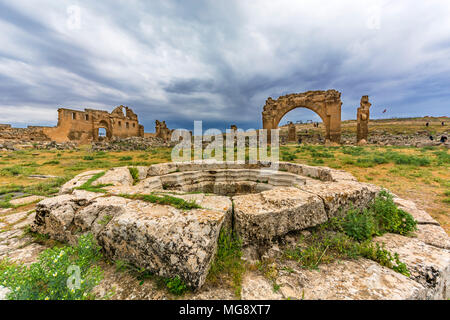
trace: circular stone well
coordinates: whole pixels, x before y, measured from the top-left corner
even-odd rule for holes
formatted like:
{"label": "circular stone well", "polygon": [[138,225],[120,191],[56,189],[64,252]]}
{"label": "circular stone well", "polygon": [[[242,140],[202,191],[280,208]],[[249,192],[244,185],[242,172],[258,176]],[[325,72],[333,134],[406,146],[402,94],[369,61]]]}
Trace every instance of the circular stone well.
{"label": "circular stone well", "polygon": [[[350,174],[344,171],[291,163],[279,162],[277,171],[270,170],[270,163],[241,164],[233,162],[219,162],[209,161],[200,163],[167,163],[135,168],[133,177],[128,167],[113,168],[104,172],[99,170],[84,172],[62,186],[59,196],[41,201],[37,207],[33,230],[48,235],[58,240],[74,243],[81,234],[91,232],[107,254],[113,260],[124,260],[165,277],[180,276],[190,287],[199,288],[204,282],[217,247],[217,239],[222,228],[234,229],[244,246],[266,244],[293,231],[299,231],[319,225],[340,214],[350,207],[365,208],[376,196],[380,190],[377,186],[359,182]],[[431,217],[411,207],[408,211],[420,222],[430,223]],[[191,205],[194,201],[196,206],[179,206],[179,198]],[[404,200],[396,198],[398,205],[404,205]]]}

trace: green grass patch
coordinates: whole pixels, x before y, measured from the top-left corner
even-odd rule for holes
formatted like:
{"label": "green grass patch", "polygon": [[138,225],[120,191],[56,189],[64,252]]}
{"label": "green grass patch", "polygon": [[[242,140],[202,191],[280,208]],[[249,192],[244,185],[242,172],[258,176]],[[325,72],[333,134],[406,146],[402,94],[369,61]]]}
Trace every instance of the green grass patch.
{"label": "green grass patch", "polygon": [[116,271],[121,272],[127,272],[134,276],[138,280],[140,285],[143,285],[145,281],[149,279],[154,281],[159,289],[164,288],[173,295],[180,296],[184,295],[190,289],[181,278],[177,275],[174,277],[169,278],[158,276],[147,270],[143,268],[139,268],[134,265],[123,260],[119,260],[115,261]]}
{"label": "green grass patch", "polygon": [[133,160],[133,157],[131,156],[122,156],[124,157],[120,157],[119,160],[122,161],[129,161]]}
{"label": "green grass patch", "polygon": [[60,163],[60,161],[58,160],[52,160],[50,161],[44,162],[43,165],[59,165]]}
{"label": "green grass patch", "polygon": [[107,191],[103,189],[104,187],[111,186],[111,184],[108,184],[92,185],[95,181],[104,176],[106,172],[103,171],[94,175],[86,182],[80,187],[76,188],[76,189],[81,190],[100,193],[107,193]]}
{"label": "green grass patch", "polygon": [[23,176],[29,175],[35,173],[35,167],[31,166],[14,165],[14,166],[7,167],[0,169],[0,176],[14,176],[25,175]]}
{"label": "green grass patch", "polygon": [[416,230],[416,222],[411,215],[397,208],[390,194],[383,189],[368,209],[362,210],[350,209],[343,218],[334,218],[315,229],[310,237],[301,240],[301,244],[295,248],[285,251],[286,258],[298,261],[302,267],[314,269],[322,263],[329,263],[339,259],[355,259],[362,257],[373,260],[402,274],[409,276],[409,272],[405,264],[400,261],[397,254],[393,254],[377,243],[371,242],[372,238],[389,232],[403,235],[407,235]]}
{"label": "green grass patch", "polygon": [[137,168],[133,167],[130,167],[128,168],[131,175],[133,179],[133,184],[137,184],[139,181],[139,172]]}
{"label": "green grass patch", "polygon": [[449,165],[450,163],[450,154],[447,152],[449,151],[436,151],[438,152],[434,152],[434,154],[436,157],[436,163],[438,166],[445,165]]}
{"label": "green grass patch", "polygon": [[[102,270],[94,264],[101,258],[100,247],[96,245],[91,235],[86,236],[81,236],[76,247],[64,246],[65,247],[47,249],[39,255],[38,262],[34,263],[29,266],[11,263],[6,260],[0,263],[0,285],[10,289],[12,291],[6,296],[10,300],[82,300],[93,299],[92,289],[102,280]],[[79,270],[79,278],[75,277]]]}
{"label": "green grass patch", "polygon": [[241,259],[242,255],[242,243],[232,231],[228,230],[222,229],[219,236],[216,255],[210,269],[207,279],[208,282],[216,285],[225,283],[232,287],[236,297],[240,298],[241,290],[242,277],[245,271],[244,261]]}
{"label": "green grass patch", "polygon": [[187,201],[183,199],[167,195],[160,195],[162,196],[151,194],[146,195],[140,194],[135,195],[125,194],[121,194],[120,196],[128,199],[139,200],[152,203],[163,205],[169,205],[182,210],[200,209],[201,207],[193,201]]}

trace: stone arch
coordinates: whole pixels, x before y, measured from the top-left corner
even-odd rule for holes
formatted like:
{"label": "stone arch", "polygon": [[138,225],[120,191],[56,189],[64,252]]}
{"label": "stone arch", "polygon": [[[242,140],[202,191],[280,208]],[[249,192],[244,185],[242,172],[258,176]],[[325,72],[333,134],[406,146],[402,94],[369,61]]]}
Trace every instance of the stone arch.
{"label": "stone arch", "polygon": [[297,108],[306,108],[312,110],[320,116],[326,128],[325,138],[331,141],[331,142],[340,143],[341,137],[341,108],[342,104],[341,99],[341,93],[335,90],[329,90],[327,91],[310,91],[303,93],[291,94],[283,96],[274,101],[270,96],[267,100],[262,113],[263,121],[263,128],[268,130],[268,139],[270,139],[270,130],[277,129],[280,121],[287,113]]}
{"label": "stone arch", "polygon": [[106,138],[109,139],[112,137],[111,129],[109,124],[106,120],[102,120],[98,122],[94,129],[94,140],[99,140],[99,129],[102,128],[106,130]]}

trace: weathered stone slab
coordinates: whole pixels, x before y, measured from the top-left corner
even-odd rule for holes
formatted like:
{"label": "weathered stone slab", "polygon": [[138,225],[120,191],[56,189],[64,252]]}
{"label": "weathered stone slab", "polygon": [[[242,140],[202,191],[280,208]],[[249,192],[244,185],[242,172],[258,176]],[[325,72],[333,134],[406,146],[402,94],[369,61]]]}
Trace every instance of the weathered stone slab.
{"label": "weathered stone slab", "polygon": [[155,191],[158,191],[163,189],[161,182],[160,176],[155,176],[153,177],[145,178],[144,180],[140,181],[135,185],[130,186],[128,185],[113,186],[103,187],[109,194],[117,195],[126,194],[149,194]]}
{"label": "weathered stone slab", "polygon": [[420,210],[416,205],[414,202],[396,197],[394,197],[393,201],[398,207],[400,209],[412,215],[416,221],[420,224],[429,224],[438,226],[441,225],[426,212],[424,210]]}
{"label": "weathered stone slab", "polygon": [[202,285],[205,280],[211,260],[217,247],[217,239],[221,228],[225,223],[230,224],[232,207],[230,199],[225,197],[198,195],[185,195],[186,199],[198,197],[199,204],[213,209],[198,209],[186,211],[180,210],[170,206],[159,205],[141,201],[126,199],[122,197],[110,196],[76,190],[72,195],[61,195],[54,198],[47,199],[38,204],[36,218],[33,226],[33,230],[49,235],[54,239],[71,243],[76,243],[80,235],[88,232],[93,234],[111,258],[124,260],[157,273],[166,277],[180,276],[188,284],[196,288]]}
{"label": "weathered stone slab", "polygon": [[261,275],[251,272],[244,275],[242,282],[241,298],[244,300],[280,300],[284,297],[279,293],[274,291],[272,283]]}
{"label": "weathered stone slab", "polygon": [[245,244],[256,242],[264,242],[285,234],[291,231],[300,230],[320,224],[327,221],[327,217],[322,200],[318,197],[310,193],[305,192],[293,187],[287,187],[285,188],[277,188],[257,194],[242,195],[233,197],[235,220],[235,229]]}
{"label": "weathered stone slab", "polygon": [[84,172],[76,176],[62,186],[59,192],[59,194],[66,194],[70,193],[76,188],[80,187],[84,184],[93,176],[99,173],[104,171],[101,170],[94,170],[90,171]]}
{"label": "weathered stone slab", "polygon": [[161,163],[163,164],[159,164],[151,165],[149,168],[147,173],[147,177],[164,175],[178,171],[177,170],[177,163]]}
{"label": "weathered stone slab", "polygon": [[16,199],[10,201],[11,204],[15,206],[30,204],[41,200],[47,198],[43,196],[38,196],[32,195],[34,196],[30,196]]}
{"label": "weathered stone slab", "polygon": [[340,182],[308,183],[304,186],[297,186],[302,190],[309,192],[318,196],[323,200],[328,217],[330,218],[342,215],[350,208],[357,208],[361,209],[366,208],[375,197],[380,190],[375,186],[368,184],[351,181],[342,181]]}
{"label": "weathered stone slab", "polygon": [[156,205],[139,201],[133,201],[128,203],[124,214],[118,216],[112,219],[98,235],[98,240],[108,255],[114,260],[121,259],[156,273],[161,276],[168,277],[180,276],[187,284],[198,289],[205,281],[209,268],[210,263],[216,251],[218,237],[226,216],[224,212],[205,209],[198,209],[187,211],[182,211],[169,206]]}
{"label": "weathered stone slab", "polygon": [[427,291],[426,295],[427,299],[447,299],[450,295],[450,251],[425,244],[424,242],[414,238],[410,238],[394,234],[387,234],[383,236],[376,238],[375,241],[385,244],[386,249],[398,253],[400,260],[406,264],[411,274],[411,278],[426,287]]}
{"label": "weathered stone slab", "polygon": [[312,300],[415,300],[424,299],[426,291],[425,287],[401,274],[367,259],[360,259],[356,260],[351,260],[339,261],[329,264],[324,264],[319,266],[319,270],[297,269],[293,263],[293,273],[281,275],[276,282],[281,286],[280,291],[284,298]]}
{"label": "weathered stone slab", "polygon": [[418,239],[425,243],[436,247],[450,250],[450,238],[442,227],[430,224],[418,224],[417,226],[418,230],[415,233]]}
{"label": "weathered stone slab", "polygon": [[110,184],[114,186],[131,186],[133,183],[133,179],[130,172],[128,167],[116,167],[118,168],[113,168],[107,171],[106,171],[105,175],[104,175],[92,183],[92,185],[96,186],[97,185],[108,185]]}
{"label": "weathered stone slab", "polygon": [[77,242],[70,229],[76,212],[84,206],[86,206],[95,198],[102,196],[101,194],[79,190],[75,190],[72,194],[65,194],[57,196],[53,198],[47,198],[36,205],[36,216],[34,222],[31,227],[33,231],[51,236],[54,239],[61,241],[68,241],[72,243]]}
{"label": "weathered stone slab", "polygon": [[227,229],[231,229],[232,225],[232,217],[233,205],[231,200],[229,197],[212,195],[206,195],[201,193],[189,194],[179,194],[168,192],[163,192],[164,194],[168,194],[182,199],[186,201],[193,201],[197,204],[203,208],[218,211],[224,211],[225,217],[223,227]]}

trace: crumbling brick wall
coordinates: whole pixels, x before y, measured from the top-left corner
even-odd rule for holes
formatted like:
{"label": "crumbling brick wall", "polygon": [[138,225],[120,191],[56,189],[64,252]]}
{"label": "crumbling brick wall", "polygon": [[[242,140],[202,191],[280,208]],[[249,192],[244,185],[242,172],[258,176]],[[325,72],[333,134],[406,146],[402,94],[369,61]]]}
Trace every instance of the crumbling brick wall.
{"label": "crumbling brick wall", "polygon": [[[8,124],[4,124],[0,125],[0,140],[35,141],[55,141],[59,143],[71,141],[78,143],[89,143],[94,141],[116,137],[120,138],[137,137],[144,137],[144,127],[139,124],[138,117],[130,108],[123,106],[118,106],[111,113],[102,110],[86,109],[82,111],[62,108],[58,109],[58,122],[56,127],[46,127],[30,126],[27,128],[13,128]],[[107,132],[105,137],[100,137],[99,130],[102,128]]]}

